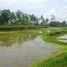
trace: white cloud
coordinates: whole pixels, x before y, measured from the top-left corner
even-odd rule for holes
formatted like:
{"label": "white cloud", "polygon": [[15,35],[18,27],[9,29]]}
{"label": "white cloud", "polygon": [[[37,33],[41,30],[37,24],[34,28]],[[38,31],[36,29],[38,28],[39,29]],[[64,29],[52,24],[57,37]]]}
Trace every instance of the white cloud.
{"label": "white cloud", "polygon": [[0,4],[5,5],[11,5],[19,3],[18,2],[18,0],[12,0],[14,1],[10,0],[0,0]]}
{"label": "white cloud", "polygon": [[54,10],[50,10],[50,11],[45,13],[45,15],[50,16],[51,15],[55,15],[56,13],[56,11]]}
{"label": "white cloud", "polygon": [[38,8],[39,10],[42,9],[44,7],[43,2],[45,5],[46,1],[49,1],[47,0],[0,0],[0,6],[1,4],[0,8],[2,8],[0,9],[5,8],[13,10],[17,10],[20,9],[21,10],[26,11],[29,10],[27,11],[31,10],[31,12],[36,11]]}
{"label": "white cloud", "polygon": [[23,4],[27,5],[28,4],[33,4],[31,5],[35,4],[33,5],[38,4],[40,4],[47,1],[48,0],[0,0],[0,4],[1,4],[5,5],[3,4],[7,5],[11,5],[15,4],[19,5],[19,4],[23,5]]}
{"label": "white cloud", "polygon": [[14,10],[18,10],[19,9],[26,13],[33,13],[37,16],[40,16],[42,13],[44,16],[45,17],[50,17],[51,15],[55,15],[58,19],[63,20],[67,18],[67,7],[66,3],[67,5],[67,0],[0,0],[0,9],[4,9],[2,8],[6,9],[10,9],[14,11]]}
{"label": "white cloud", "polygon": [[67,0],[64,0],[62,1],[67,2]]}
{"label": "white cloud", "polygon": [[44,17],[46,17],[50,18],[52,16],[50,15],[55,15],[56,16],[56,20],[61,20],[59,21],[67,20],[67,8],[65,7],[62,8],[58,10],[54,10],[54,9],[46,12],[44,15]]}

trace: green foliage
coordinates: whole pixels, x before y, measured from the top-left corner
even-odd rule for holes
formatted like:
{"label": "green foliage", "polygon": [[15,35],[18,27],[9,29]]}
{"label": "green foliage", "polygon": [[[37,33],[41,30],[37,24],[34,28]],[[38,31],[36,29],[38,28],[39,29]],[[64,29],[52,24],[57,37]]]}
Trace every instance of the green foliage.
{"label": "green foliage", "polygon": [[[52,15],[52,17],[51,21],[48,19],[49,18],[44,18],[43,15],[39,18],[37,17],[33,14],[31,15],[30,13],[30,15],[22,12],[22,11],[19,10],[15,12],[11,12],[8,8],[8,10],[4,9],[5,10],[0,10],[0,25],[4,24],[2,25],[7,24],[14,24],[27,25],[41,26],[46,27],[66,27],[67,25],[66,21],[60,22],[61,21],[56,21],[55,18],[56,17]],[[49,23],[48,24],[49,21],[51,22]]]}
{"label": "green foliage", "polygon": [[[59,44],[59,45],[67,45],[67,43],[64,42],[62,42],[57,39],[57,37],[66,34],[67,33],[67,30],[66,29],[64,30],[64,28],[63,29],[48,29],[48,31],[44,31],[45,34],[42,34],[42,37],[44,40],[48,42],[55,43],[55,44]],[[50,31],[48,32],[48,31]],[[46,32],[46,33],[45,32]]]}
{"label": "green foliage", "polygon": [[32,29],[37,29],[44,28],[42,26],[38,26],[30,25],[22,25],[16,24],[18,25],[14,25],[8,24],[10,25],[0,25],[0,31],[8,31],[15,30],[19,30]]}
{"label": "green foliage", "polygon": [[0,20],[1,24],[8,24],[8,22],[11,18],[11,14],[10,10],[7,10],[5,9],[1,11],[1,13],[0,18],[1,16]]}
{"label": "green foliage", "polygon": [[[1,10],[0,13],[0,24],[18,24],[25,25],[29,25],[33,24],[34,26],[39,24],[38,18],[34,15],[29,15],[24,13],[19,10],[16,12],[12,12],[9,10],[3,9],[5,10]],[[32,21],[33,21],[33,22],[32,23]]]}

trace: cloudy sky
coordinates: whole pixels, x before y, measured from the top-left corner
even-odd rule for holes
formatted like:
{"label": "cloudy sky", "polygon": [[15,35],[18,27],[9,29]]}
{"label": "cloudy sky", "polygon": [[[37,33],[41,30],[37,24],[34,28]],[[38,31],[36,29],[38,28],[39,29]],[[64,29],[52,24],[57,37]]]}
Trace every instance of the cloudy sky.
{"label": "cloudy sky", "polygon": [[23,10],[21,11],[29,14],[34,14],[39,17],[41,15],[43,15],[45,17],[50,17],[51,15],[55,15],[57,18],[57,20],[62,20],[60,21],[64,20],[67,20],[67,0],[0,0],[0,10],[5,9],[10,9],[11,11],[15,11],[19,9],[19,10]]}

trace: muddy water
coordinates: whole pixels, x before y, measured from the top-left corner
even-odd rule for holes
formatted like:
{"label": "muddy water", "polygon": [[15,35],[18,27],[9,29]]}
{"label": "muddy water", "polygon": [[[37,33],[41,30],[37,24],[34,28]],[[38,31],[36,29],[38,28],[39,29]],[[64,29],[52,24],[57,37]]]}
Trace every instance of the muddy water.
{"label": "muddy water", "polygon": [[40,37],[41,36],[36,36],[33,38],[28,38],[27,36],[27,40],[22,41],[22,40],[21,38],[21,43],[11,43],[12,45],[8,47],[6,46],[2,46],[1,44],[0,49],[0,67],[31,67],[32,62],[40,58],[41,57],[46,55],[54,51],[55,49],[56,51],[56,47],[52,45],[50,45],[43,41]]}

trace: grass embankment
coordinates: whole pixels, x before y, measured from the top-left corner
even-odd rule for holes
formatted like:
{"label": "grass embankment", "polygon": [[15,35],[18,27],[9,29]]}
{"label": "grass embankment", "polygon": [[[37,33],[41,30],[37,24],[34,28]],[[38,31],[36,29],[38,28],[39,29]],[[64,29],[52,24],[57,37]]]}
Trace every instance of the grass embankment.
{"label": "grass embankment", "polygon": [[59,41],[57,38],[57,36],[59,36],[63,35],[67,33],[67,28],[62,28],[64,29],[47,29],[47,31],[44,31],[43,35],[42,33],[42,38],[46,41],[50,43],[54,43],[52,44],[57,45],[59,46],[59,50],[55,52],[54,52],[50,55],[49,55],[46,57],[40,59],[32,64],[32,67],[67,67],[67,43]]}
{"label": "grass embankment", "polygon": [[0,25],[0,31],[9,31],[18,30],[31,29],[36,29],[43,28],[43,26],[39,26],[29,25],[13,25],[9,24],[11,25]]}
{"label": "grass embankment", "polygon": [[65,34],[67,34],[67,29],[63,29],[65,28],[61,29],[47,29],[47,31],[44,31],[43,35],[42,33],[42,37],[45,41],[49,42],[60,45],[67,45],[67,43],[60,41],[59,41],[57,37],[61,36]]}

